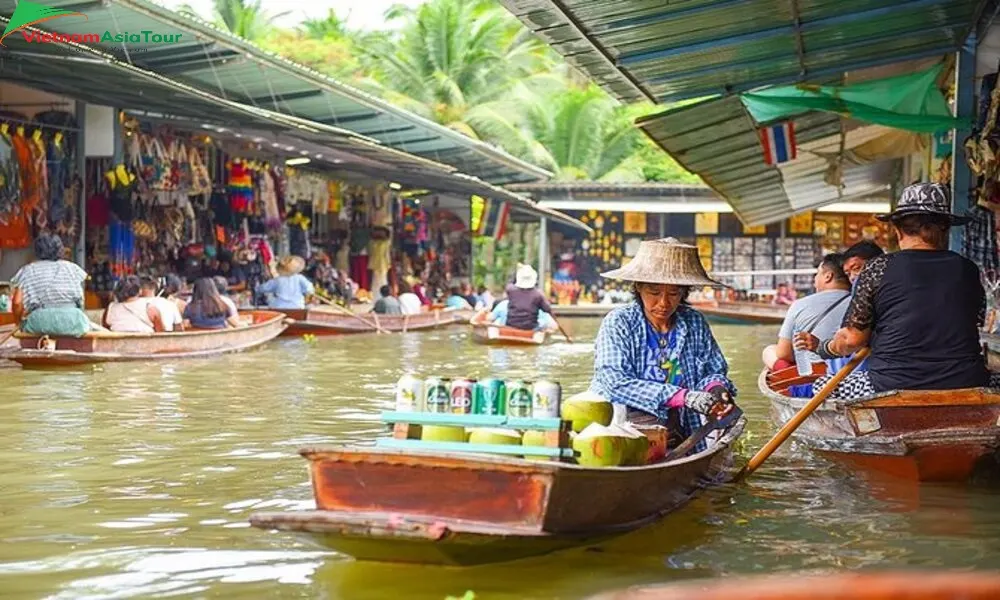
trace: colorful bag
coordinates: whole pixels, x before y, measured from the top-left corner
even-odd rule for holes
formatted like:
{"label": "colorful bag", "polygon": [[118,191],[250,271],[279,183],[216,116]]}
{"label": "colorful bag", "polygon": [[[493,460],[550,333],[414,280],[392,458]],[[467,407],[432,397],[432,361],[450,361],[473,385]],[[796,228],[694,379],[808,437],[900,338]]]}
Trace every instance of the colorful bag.
{"label": "colorful bag", "polygon": [[207,196],[211,194],[213,185],[208,169],[203,160],[200,152],[196,147],[192,146],[189,150],[188,155],[188,163],[190,167],[190,172],[191,182],[187,192],[189,196]]}

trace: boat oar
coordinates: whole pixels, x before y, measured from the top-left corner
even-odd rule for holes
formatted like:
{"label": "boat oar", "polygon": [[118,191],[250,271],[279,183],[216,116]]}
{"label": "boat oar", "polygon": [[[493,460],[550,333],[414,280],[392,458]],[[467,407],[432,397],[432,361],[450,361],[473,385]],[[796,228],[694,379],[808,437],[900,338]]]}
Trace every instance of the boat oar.
{"label": "boat oar", "polygon": [[6,334],[1,338],[0,339],[0,347],[2,347],[18,330],[17,326],[13,330]]}
{"label": "boat oar", "polygon": [[573,343],[573,341],[559,321],[555,319],[554,314],[552,317],[558,328],[560,332],[568,343]]}
{"label": "boat oar", "polygon": [[870,352],[869,348],[863,348],[855,353],[854,357],[829,380],[818,393],[783,426],[771,440],[754,455],[738,477],[751,474],[761,466],[795,431],[832,393],[837,386],[867,357]]}
{"label": "boat oar", "polygon": [[314,297],[321,301],[321,302],[346,314],[360,321],[369,327],[374,327],[377,333],[381,334],[386,332],[378,325],[377,318],[374,324],[351,310],[319,295],[314,295]]}
{"label": "boat oar", "polygon": [[707,415],[708,421],[683,442],[667,454],[663,461],[670,461],[675,459],[684,457],[689,452],[700,442],[715,430],[728,428],[742,417],[743,413],[739,407],[733,405],[733,409],[719,419],[714,415]]}

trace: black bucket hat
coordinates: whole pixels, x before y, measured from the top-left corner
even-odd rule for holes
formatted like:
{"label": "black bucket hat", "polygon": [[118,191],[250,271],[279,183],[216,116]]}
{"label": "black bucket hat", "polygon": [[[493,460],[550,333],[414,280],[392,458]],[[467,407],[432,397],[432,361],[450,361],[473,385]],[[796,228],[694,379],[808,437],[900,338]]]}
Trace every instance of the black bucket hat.
{"label": "black bucket hat", "polygon": [[895,210],[889,214],[879,215],[875,218],[881,221],[889,221],[895,218],[916,214],[929,214],[947,216],[950,220],[952,225],[965,225],[970,219],[969,217],[958,215],[951,212],[951,195],[950,190],[947,186],[936,183],[919,183],[905,187]]}

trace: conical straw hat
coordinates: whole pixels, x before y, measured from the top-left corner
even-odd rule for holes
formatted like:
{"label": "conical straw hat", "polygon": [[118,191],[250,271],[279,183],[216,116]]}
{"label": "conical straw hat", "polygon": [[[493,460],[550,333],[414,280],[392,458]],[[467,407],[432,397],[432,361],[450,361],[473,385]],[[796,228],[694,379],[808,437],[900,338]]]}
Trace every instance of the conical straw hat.
{"label": "conical straw hat", "polygon": [[700,262],[697,247],[681,243],[673,237],[642,242],[636,255],[629,263],[622,267],[602,274],[605,278],[635,282],[692,286],[716,286],[725,287],[725,285],[709,278]]}

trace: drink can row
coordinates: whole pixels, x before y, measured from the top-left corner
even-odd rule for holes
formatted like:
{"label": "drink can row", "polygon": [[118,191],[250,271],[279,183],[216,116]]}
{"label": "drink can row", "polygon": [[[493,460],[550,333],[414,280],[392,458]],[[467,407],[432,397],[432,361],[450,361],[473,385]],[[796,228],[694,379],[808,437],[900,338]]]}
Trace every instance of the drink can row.
{"label": "drink can row", "polygon": [[395,391],[395,410],[402,412],[423,412],[488,415],[506,415],[514,417],[555,418],[560,417],[561,388],[558,383],[549,381],[528,382],[521,380],[504,381],[496,378],[488,378],[479,381],[461,377],[453,380],[434,376],[422,380],[407,373],[398,380]]}

